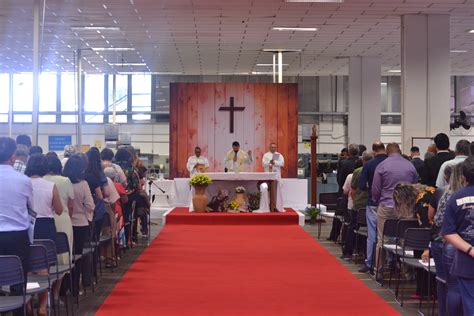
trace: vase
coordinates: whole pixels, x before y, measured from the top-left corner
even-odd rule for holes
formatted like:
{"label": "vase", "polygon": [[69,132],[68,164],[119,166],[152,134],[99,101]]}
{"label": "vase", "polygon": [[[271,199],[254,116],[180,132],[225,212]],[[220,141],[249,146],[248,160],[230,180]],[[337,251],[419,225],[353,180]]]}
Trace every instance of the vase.
{"label": "vase", "polygon": [[242,211],[248,211],[247,206],[246,196],[245,193],[236,193],[234,201],[235,200],[239,205],[239,210]]}
{"label": "vase", "polygon": [[206,212],[208,203],[208,198],[206,194],[206,190],[207,186],[194,186],[195,192],[194,196],[193,196],[192,200],[194,211],[195,212]]}

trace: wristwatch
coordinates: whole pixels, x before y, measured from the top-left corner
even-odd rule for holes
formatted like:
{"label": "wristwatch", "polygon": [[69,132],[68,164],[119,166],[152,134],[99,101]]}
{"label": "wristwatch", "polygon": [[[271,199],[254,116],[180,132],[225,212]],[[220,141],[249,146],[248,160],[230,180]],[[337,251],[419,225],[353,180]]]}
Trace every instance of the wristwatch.
{"label": "wristwatch", "polygon": [[470,255],[470,253],[473,248],[473,246],[471,246],[467,249],[466,254],[469,255]]}

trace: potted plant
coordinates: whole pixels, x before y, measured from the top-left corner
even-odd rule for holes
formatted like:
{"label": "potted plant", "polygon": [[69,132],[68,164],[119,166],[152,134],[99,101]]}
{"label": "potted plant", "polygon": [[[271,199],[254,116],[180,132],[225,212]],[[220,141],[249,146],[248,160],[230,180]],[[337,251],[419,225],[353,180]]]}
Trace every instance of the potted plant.
{"label": "potted plant", "polygon": [[248,194],[248,199],[249,209],[252,211],[258,210],[260,207],[261,192],[254,192]]}
{"label": "potted plant", "polygon": [[244,212],[248,212],[246,194],[246,190],[243,186],[239,186],[235,188],[235,196],[234,201],[238,203],[239,205],[239,210]]}
{"label": "potted plant", "polygon": [[189,180],[189,184],[193,186],[195,193],[192,199],[194,210],[196,212],[204,212],[207,210],[208,198],[205,193],[208,185],[212,184],[212,181],[210,177],[204,174],[196,174]]}
{"label": "potted plant", "polygon": [[228,206],[228,212],[239,212],[239,207],[240,207],[239,203],[234,200],[230,202]]}
{"label": "potted plant", "polygon": [[309,207],[308,206],[305,210],[305,213],[310,217],[309,221],[311,224],[315,224],[320,213],[320,209],[316,207],[311,207],[313,206]]}

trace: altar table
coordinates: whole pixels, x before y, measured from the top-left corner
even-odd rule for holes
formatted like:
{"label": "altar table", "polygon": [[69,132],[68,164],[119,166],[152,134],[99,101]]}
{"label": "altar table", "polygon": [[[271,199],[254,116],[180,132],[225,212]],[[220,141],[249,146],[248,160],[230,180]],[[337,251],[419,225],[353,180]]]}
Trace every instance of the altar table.
{"label": "altar table", "polygon": [[219,189],[224,189],[229,191],[230,199],[235,195],[235,189],[237,186],[241,186],[245,187],[248,193],[259,191],[257,185],[260,182],[265,182],[269,184],[270,206],[270,210],[284,211],[282,203],[282,195],[280,187],[280,178],[277,173],[267,172],[211,172],[205,174],[212,179],[213,183],[208,187],[207,191],[209,197],[216,196]]}

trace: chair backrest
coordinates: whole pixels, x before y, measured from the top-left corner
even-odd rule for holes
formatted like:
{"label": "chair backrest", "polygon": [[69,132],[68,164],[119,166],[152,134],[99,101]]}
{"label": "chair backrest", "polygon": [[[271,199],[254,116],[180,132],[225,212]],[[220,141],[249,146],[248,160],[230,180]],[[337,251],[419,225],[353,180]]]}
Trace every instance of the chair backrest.
{"label": "chair backrest", "polygon": [[406,230],[410,228],[420,228],[418,220],[414,219],[402,219],[404,220],[399,220],[397,226],[396,238],[399,239],[403,239],[405,234]]}
{"label": "chair backrest", "polygon": [[403,244],[404,248],[408,248],[411,250],[425,250],[429,248],[429,244],[431,239],[431,228],[408,228],[405,233],[404,238],[404,242]]}
{"label": "chair backrest", "polygon": [[27,272],[37,272],[43,270],[48,270],[50,265],[49,264],[48,256],[46,247],[44,245],[40,244],[34,244],[30,246],[30,250],[28,262],[28,267],[29,271]]}
{"label": "chair backrest", "polygon": [[0,286],[8,286],[20,284],[24,283],[24,275],[22,266],[22,262],[18,256],[4,255],[6,256],[0,256]]}
{"label": "chair backrest", "polygon": [[63,232],[58,232],[56,235],[55,245],[56,247],[56,254],[70,254],[70,250],[68,238],[67,234]]}
{"label": "chair backrest", "polygon": [[327,208],[327,210],[334,210],[336,209],[337,201],[339,194],[336,192],[332,192],[330,193],[320,193],[319,196],[319,204],[322,204],[326,206]]}
{"label": "chair backrest", "polygon": [[359,226],[367,226],[366,211],[366,209],[364,208],[362,208],[358,210],[357,217],[357,224],[359,224]]}
{"label": "chair backrest", "polygon": [[386,237],[391,237],[395,238],[397,235],[398,220],[396,219],[387,219],[384,224],[383,231],[383,236]]}
{"label": "chair backrest", "polygon": [[53,266],[57,264],[57,253],[55,243],[53,240],[45,239],[35,239],[33,244],[37,244],[42,245],[46,248],[47,252],[48,261],[50,266]]}
{"label": "chair backrest", "polygon": [[336,206],[335,215],[343,216],[347,210],[347,198],[343,197],[338,197],[337,200]]}

